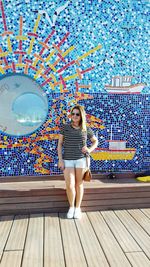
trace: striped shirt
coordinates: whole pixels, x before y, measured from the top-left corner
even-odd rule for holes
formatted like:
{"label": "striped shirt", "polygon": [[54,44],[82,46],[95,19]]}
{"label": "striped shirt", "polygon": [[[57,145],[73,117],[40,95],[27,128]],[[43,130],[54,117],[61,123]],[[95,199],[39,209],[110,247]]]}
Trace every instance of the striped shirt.
{"label": "striped shirt", "polygon": [[68,160],[74,160],[79,159],[85,157],[85,155],[86,154],[82,153],[82,147],[86,145],[86,139],[91,139],[94,135],[93,131],[89,128],[87,126],[87,132],[82,131],[80,128],[78,129],[73,128],[71,124],[65,124],[61,127],[60,131],[60,135],[61,133],[64,137],[64,141],[63,148],[64,148],[63,155],[63,159]]}

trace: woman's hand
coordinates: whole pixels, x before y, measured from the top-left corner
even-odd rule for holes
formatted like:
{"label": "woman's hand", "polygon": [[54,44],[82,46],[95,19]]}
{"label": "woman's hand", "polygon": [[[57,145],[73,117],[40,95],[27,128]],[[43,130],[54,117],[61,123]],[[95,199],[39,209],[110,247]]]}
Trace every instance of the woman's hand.
{"label": "woman's hand", "polygon": [[58,168],[62,170],[62,172],[65,168],[64,161],[63,160],[59,160],[58,164]]}
{"label": "woman's hand", "polygon": [[85,153],[90,153],[90,151],[88,147],[87,146],[83,146],[85,147],[82,147],[82,153],[87,154]]}

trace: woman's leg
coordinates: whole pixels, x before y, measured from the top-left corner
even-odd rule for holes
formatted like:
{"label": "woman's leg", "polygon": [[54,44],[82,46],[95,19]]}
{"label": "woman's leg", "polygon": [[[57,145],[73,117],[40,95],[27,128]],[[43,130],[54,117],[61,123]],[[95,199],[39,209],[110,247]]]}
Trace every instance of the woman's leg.
{"label": "woman's leg", "polygon": [[84,192],[83,181],[83,176],[85,172],[85,169],[83,168],[76,168],[75,171],[75,177],[76,181],[75,179],[76,196],[76,208],[80,208],[83,197]]}
{"label": "woman's leg", "polygon": [[67,167],[66,169],[65,167],[64,174],[64,175],[66,183],[66,190],[69,203],[70,207],[74,207],[76,194],[75,189],[75,169],[71,167]]}

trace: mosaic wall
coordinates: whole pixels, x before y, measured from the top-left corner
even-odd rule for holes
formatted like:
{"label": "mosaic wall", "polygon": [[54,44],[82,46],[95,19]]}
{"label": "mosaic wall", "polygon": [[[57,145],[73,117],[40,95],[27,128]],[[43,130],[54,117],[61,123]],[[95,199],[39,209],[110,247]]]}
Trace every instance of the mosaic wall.
{"label": "mosaic wall", "polygon": [[150,165],[150,145],[149,141],[150,109],[150,99],[148,55],[148,1],[128,0],[129,1],[113,0],[107,1],[101,0],[97,1],[91,0],[79,1],[42,1],[0,0],[0,110],[0,176],[59,174],[57,166],[57,154],[56,149],[60,124],[69,121],[69,110],[76,102],[85,106],[87,114],[87,123],[94,131],[99,140],[99,147],[91,155],[91,167],[93,171],[103,172],[110,171],[135,171],[148,170]]}

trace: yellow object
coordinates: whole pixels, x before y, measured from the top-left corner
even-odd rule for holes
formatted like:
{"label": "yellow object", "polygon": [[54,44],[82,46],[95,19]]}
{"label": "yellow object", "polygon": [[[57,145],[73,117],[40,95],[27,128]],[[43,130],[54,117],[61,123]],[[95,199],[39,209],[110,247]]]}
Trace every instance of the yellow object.
{"label": "yellow object", "polygon": [[37,64],[39,60],[40,59],[36,58],[32,65],[34,67],[36,67]]}
{"label": "yellow object", "polygon": [[3,74],[5,74],[5,72],[1,66],[0,67],[0,72]]}
{"label": "yellow object", "polygon": [[71,80],[71,79],[75,79],[78,75],[76,72],[75,74],[68,76],[64,77],[64,81]]}
{"label": "yellow object", "polygon": [[56,68],[52,65],[54,64],[50,64],[49,62],[47,63],[51,69],[55,72],[57,72]]}
{"label": "yellow object", "polygon": [[7,39],[8,49],[11,54],[12,51],[12,46],[11,41],[9,36]]}
{"label": "yellow object", "polygon": [[91,153],[91,157],[95,160],[132,160],[135,154],[135,150],[129,149],[131,150],[127,149],[129,150],[125,152],[118,152],[120,151],[116,152],[106,151],[93,152]]}
{"label": "yellow object", "polygon": [[7,52],[4,52],[0,53],[0,57],[4,57],[8,55],[10,53],[6,51]]}
{"label": "yellow object", "polygon": [[16,40],[20,40],[24,41],[28,40],[28,37],[20,35],[16,36],[15,35]]}
{"label": "yellow object", "polygon": [[40,14],[39,14],[35,23],[35,25],[33,31],[35,33],[36,33],[38,26],[41,16]]}
{"label": "yellow object", "polygon": [[16,67],[24,68],[25,66],[25,64],[23,63],[18,63],[17,62]]}
{"label": "yellow object", "polygon": [[53,49],[49,55],[45,60],[45,62],[48,62],[53,55],[55,54],[55,50]]}
{"label": "yellow object", "polygon": [[98,46],[90,50],[78,58],[76,59],[78,60],[82,60],[82,59],[87,57],[89,55],[102,48],[101,44],[100,46],[99,44]]}
{"label": "yellow object", "polygon": [[35,78],[36,80],[41,73],[43,71],[42,68],[38,70],[34,76],[34,80]]}
{"label": "yellow object", "polygon": [[139,181],[146,182],[150,182],[150,176],[145,176],[143,177],[138,177],[137,180]]}
{"label": "yellow object", "polygon": [[32,38],[30,42],[30,45],[27,52],[28,55],[32,53],[31,52],[33,48],[33,44],[35,40],[35,38]]}
{"label": "yellow object", "polygon": [[75,48],[76,47],[72,46],[71,47],[67,49],[64,53],[62,53],[63,58],[64,57],[70,52],[74,50]]}

